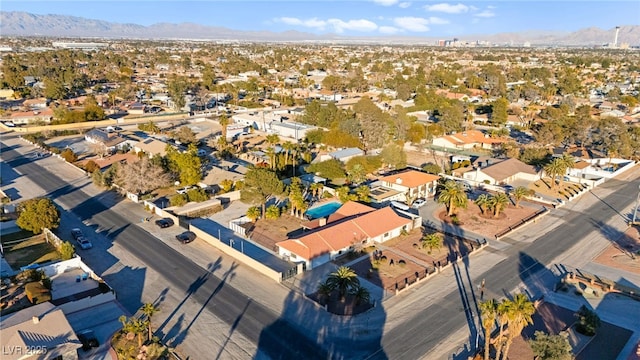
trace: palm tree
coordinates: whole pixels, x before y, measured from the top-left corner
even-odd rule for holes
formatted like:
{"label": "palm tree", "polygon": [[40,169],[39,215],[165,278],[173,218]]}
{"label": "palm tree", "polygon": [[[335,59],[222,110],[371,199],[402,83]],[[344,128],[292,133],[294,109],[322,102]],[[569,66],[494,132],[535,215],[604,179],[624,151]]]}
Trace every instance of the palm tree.
{"label": "palm tree", "polygon": [[285,166],[288,164],[289,156],[291,152],[293,149],[294,144],[288,141],[286,141],[281,145],[284,155],[284,162]]}
{"label": "palm tree", "polygon": [[516,188],[511,192],[511,196],[513,197],[515,203],[515,207],[519,209],[519,204],[522,199],[527,196],[531,195],[533,191],[532,189],[529,189],[523,186],[520,186]]}
{"label": "palm tree", "polygon": [[[567,171],[574,168],[575,166],[575,158],[572,156],[568,154],[563,154],[563,155],[560,159],[564,169],[563,170],[561,175],[565,175]],[[560,180],[560,185],[562,185],[564,180],[564,176],[562,176]]]}
{"label": "palm tree", "polygon": [[219,118],[219,122],[222,128],[222,137],[226,142],[227,136],[227,128],[230,123],[231,123],[229,118],[224,114],[222,114]]}
{"label": "palm tree", "polygon": [[148,340],[151,341],[152,339],[152,329],[151,322],[152,316],[159,310],[151,303],[145,303],[142,307],[141,309],[142,313],[146,315],[147,319],[148,329]]}
{"label": "palm tree", "polygon": [[312,183],[309,188],[312,193],[312,194],[314,197],[318,197],[321,193],[324,187],[324,185],[320,183]]}
{"label": "palm tree", "polygon": [[252,222],[254,222],[259,218],[260,218],[261,213],[260,208],[256,206],[251,206],[247,211],[246,217],[247,216]]}
{"label": "palm tree", "polygon": [[474,202],[480,209],[482,214],[484,214],[487,209],[486,207],[489,205],[489,196],[486,194],[482,194],[478,196]]}
{"label": "palm tree", "polygon": [[511,305],[509,309],[509,330],[508,337],[502,359],[507,360],[509,351],[514,338],[520,335],[523,329],[527,326],[533,323],[532,316],[535,312],[535,307],[534,305],[525,294],[516,294],[511,302]]}
{"label": "palm tree", "polygon": [[335,290],[326,282],[324,282],[319,285],[317,290],[319,299],[318,300],[322,303],[329,299],[333,290]]}
{"label": "palm tree", "polygon": [[504,333],[505,327],[509,321],[510,310],[511,306],[511,300],[506,299],[498,304],[497,309],[497,315],[499,326],[499,332],[496,344],[495,343],[496,355],[496,359],[499,360],[501,353],[504,341]]}
{"label": "palm tree", "polygon": [[421,245],[423,249],[426,248],[430,249],[429,250],[429,254],[433,249],[438,249],[439,252],[442,245],[442,237],[437,233],[434,233],[430,234],[425,234],[421,240]]}
{"label": "palm tree", "polygon": [[266,140],[269,143],[267,144],[273,145],[277,144],[280,140],[279,136],[275,134],[269,134],[271,135],[267,135]]}
{"label": "palm tree", "polygon": [[356,273],[351,269],[345,266],[341,266],[334,272],[329,275],[326,281],[326,283],[334,289],[338,290],[341,300],[343,300],[345,295],[348,290],[360,286],[359,280]]}
{"label": "palm tree", "polygon": [[502,193],[497,193],[496,195],[492,196],[492,202],[491,200],[493,207],[494,217],[497,217],[510,201],[508,196],[506,194]]}
{"label": "palm tree", "polygon": [[370,301],[370,292],[365,287],[361,286],[358,286],[351,289],[350,294],[354,296],[356,305],[360,305],[362,302],[369,303]]}
{"label": "palm tree", "polygon": [[368,203],[371,201],[370,198],[370,189],[369,187],[365,185],[361,185],[355,189],[355,191],[359,201],[365,202]]}
{"label": "palm tree", "polygon": [[556,176],[561,174],[566,170],[563,163],[562,159],[557,158],[552,161],[546,165],[544,166],[544,170],[551,178],[551,188],[555,188],[555,180]]}
{"label": "palm tree", "polygon": [[270,147],[264,150],[265,154],[269,157],[270,161],[270,169],[275,169],[276,155],[275,149],[272,147]]}
{"label": "palm tree", "polygon": [[489,360],[490,348],[491,337],[491,333],[495,325],[496,320],[498,313],[498,304],[495,299],[491,299],[480,303],[480,309],[482,321],[482,325],[484,329],[485,335],[485,339],[484,360]]}
{"label": "palm tree", "polygon": [[447,215],[449,216],[453,215],[456,207],[466,208],[468,199],[464,190],[462,186],[456,182],[452,180],[447,180],[444,185],[444,187],[441,191],[438,197],[438,202],[446,205],[448,210]]}

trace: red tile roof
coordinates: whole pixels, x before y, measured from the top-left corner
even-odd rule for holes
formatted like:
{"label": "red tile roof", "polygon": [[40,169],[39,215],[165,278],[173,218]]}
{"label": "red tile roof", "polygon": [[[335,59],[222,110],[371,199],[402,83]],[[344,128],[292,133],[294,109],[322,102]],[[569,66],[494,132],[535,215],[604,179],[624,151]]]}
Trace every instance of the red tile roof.
{"label": "red tile roof", "polygon": [[[414,170],[408,170],[403,172],[391,175],[385,176],[379,180],[390,183],[395,183],[411,188],[415,188],[419,186],[437,181],[440,177],[436,175],[429,174],[422,172]],[[397,180],[400,179],[400,182]]]}
{"label": "red tile roof", "polygon": [[[326,253],[339,251],[364,240],[377,237],[393,230],[412,223],[411,219],[404,218],[398,215],[389,207],[368,212],[354,218],[347,219],[343,221],[336,222],[298,239],[287,240],[277,243],[276,245],[293,253],[307,260],[312,259]],[[370,209],[369,207],[361,205]]]}

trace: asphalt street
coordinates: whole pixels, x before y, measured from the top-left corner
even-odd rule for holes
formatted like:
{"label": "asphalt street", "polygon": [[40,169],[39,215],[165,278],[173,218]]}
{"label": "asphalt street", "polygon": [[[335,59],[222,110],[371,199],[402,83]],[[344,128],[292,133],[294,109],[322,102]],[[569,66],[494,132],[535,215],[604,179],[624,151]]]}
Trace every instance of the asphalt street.
{"label": "asphalt street", "polygon": [[[540,274],[548,271],[546,266],[551,264],[552,260],[569,249],[594,230],[601,232],[610,231],[605,224],[634,202],[638,187],[638,182],[626,182],[612,179],[599,187],[617,189],[613,193],[582,212],[572,212],[562,218],[567,224],[544,233],[537,234],[538,239],[531,243],[518,243],[508,237],[500,241],[515,243],[508,251],[509,256],[479,277],[486,279],[485,300],[491,294],[498,298],[506,296],[511,290],[533,277],[549,276],[552,274]],[[471,323],[469,317],[478,315],[474,304],[479,301],[476,286],[467,278],[465,266],[473,266],[473,260],[469,263],[460,263],[454,271],[458,272],[462,290],[453,291],[437,302],[430,304],[401,326],[397,326],[385,334],[382,340],[384,351],[389,358],[418,359],[445,339],[463,324]],[[460,339],[461,343],[465,341],[475,342],[474,330],[470,330],[468,339]],[[465,310],[463,298],[469,300],[470,308]],[[397,339],[411,339],[405,342]]]}
{"label": "asphalt street", "polygon": [[197,301],[205,309],[252,341],[260,345],[259,352],[267,354],[277,354],[283,358],[325,358],[322,348],[314,342],[305,337],[285,321],[279,320],[279,316],[226,283],[225,278],[233,274],[228,272],[221,278],[212,274],[214,269],[204,269],[137,226],[131,226],[132,221],[113,211],[94,197],[90,197],[79,188],[68,184],[54,174],[9,148],[4,143],[0,143],[2,150],[2,160],[41,187],[53,201],[64,203],[78,217],[83,220],[88,219],[104,228],[114,229],[110,239],[159,273],[166,281],[173,291],[181,291],[185,293],[185,301]]}

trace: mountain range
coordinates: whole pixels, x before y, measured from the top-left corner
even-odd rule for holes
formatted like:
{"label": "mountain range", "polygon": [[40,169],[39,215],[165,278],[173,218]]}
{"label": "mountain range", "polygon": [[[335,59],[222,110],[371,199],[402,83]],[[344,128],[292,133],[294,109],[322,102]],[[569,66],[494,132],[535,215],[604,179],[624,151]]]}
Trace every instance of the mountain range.
{"label": "mountain range", "polygon": [[[65,15],[40,15],[23,12],[12,12],[0,11],[0,35],[5,36],[39,36],[62,37],[103,38],[153,39],[232,40],[244,41],[299,42],[349,42],[424,44],[432,44],[439,39],[432,37],[410,36],[345,36],[334,34],[324,34],[320,35],[296,31],[275,32],[267,31],[245,31],[213,26],[208,26],[192,23],[159,23],[148,26],[133,24],[125,24]],[[584,46],[602,45],[613,42],[615,29],[603,29],[591,27],[571,32],[545,31],[532,31],[486,35],[474,35],[460,36],[459,40],[474,41],[479,40],[499,44],[510,44],[519,45],[527,42],[533,45]],[[626,43],[632,46],[640,45],[640,25],[620,26],[619,43]]]}

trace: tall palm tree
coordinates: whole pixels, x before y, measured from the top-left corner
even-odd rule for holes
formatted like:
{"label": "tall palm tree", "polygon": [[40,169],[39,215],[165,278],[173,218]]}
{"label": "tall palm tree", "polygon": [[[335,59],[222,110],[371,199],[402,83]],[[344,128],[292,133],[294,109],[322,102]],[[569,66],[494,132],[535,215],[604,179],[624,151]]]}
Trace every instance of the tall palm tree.
{"label": "tall palm tree", "polygon": [[361,304],[362,302],[369,303],[370,301],[370,292],[365,287],[361,286],[358,286],[351,289],[350,294],[354,296],[356,304],[357,305]]}
{"label": "tall palm tree", "polygon": [[278,135],[274,134],[269,134],[271,135],[267,135],[266,140],[268,144],[273,145],[277,144],[280,140]]}
{"label": "tall palm tree", "polygon": [[341,299],[343,299],[348,290],[360,286],[359,280],[356,273],[351,269],[349,267],[341,266],[334,272],[329,275],[326,281],[326,283],[334,289],[337,289],[339,293]]}
{"label": "tall palm tree", "polygon": [[421,241],[421,245],[423,249],[428,248],[430,253],[433,249],[438,249],[439,252],[442,245],[442,238],[440,234],[436,233],[431,233],[433,234],[427,234],[422,237]]}
{"label": "tall palm tree", "polygon": [[148,340],[151,341],[152,339],[152,328],[151,321],[152,317],[158,310],[159,309],[153,305],[155,304],[150,303],[146,303],[142,306],[141,310],[143,314],[147,317],[148,333]]}
{"label": "tall palm tree", "polygon": [[544,169],[545,173],[551,177],[551,188],[555,188],[555,178],[566,170],[564,166],[564,164],[562,160],[558,158],[556,158],[546,165],[545,164]]}
{"label": "tall palm tree", "polygon": [[513,197],[516,209],[517,208],[519,208],[519,204],[522,199],[527,196],[531,195],[533,191],[532,189],[529,189],[523,186],[520,186],[516,188],[511,192],[511,196]]}
{"label": "tall palm tree", "polygon": [[494,346],[496,350],[496,359],[499,360],[504,342],[504,334],[505,328],[510,318],[510,309],[512,305],[510,300],[506,299],[498,304],[497,309],[497,316],[499,328],[499,332],[498,336],[497,341]]}
{"label": "tall palm tree", "polygon": [[284,154],[284,162],[285,166],[288,164],[289,156],[293,148],[293,146],[294,144],[288,141],[287,141],[281,144],[281,146]]}
{"label": "tall palm tree", "polygon": [[486,194],[482,194],[478,196],[474,202],[480,209],[482,214],[484,214],[487,209],[487,207],[489,204],[489,196]]}
{"label": "tall palm tree", "polygon": [[276,157],[276,153],[274,148],[273,147],[269,147],[263,152],[269,157],[270,165],[270,169],[275,169]]}
{"label": "tall palm tree", "polygon": [[497,217],[510,201],[508,196],[504,193],[497,193],[496,195],[492,196],[492,203],[493,207],[494,217]]}
{"label": "tall palm tree", "polygon": [[498,304],[495,299],[491,299],[480,303],[480,309],[482,321],[482,325],[484,329],[485,337],[484,360],[489,360],[490,350],[491,334],[495,324],[498,314]]}
{"label": "tall palm tree", "polygon": [[568,170],[573,169],[575,166],[575,158],[572,156],[568,154],[563,154],[563,155],[560,159],[564,169],[563,170],[561,175],[563,175],[560,180],[560,184],[562,185],[564,180],[564,176]]}
{"label": "tall palm tree", "polygon": [[453,215],[456,207],[466,208],[468,199],[466,194],[462,186],[456,182],[452,180],[447,180],[444,185],[444,188],[440,192],[438,198],[438,202],[446,205],[448,210],[447,215],[449,216]]}
{"label": "tall palm tree", "polygon": [[364,202],[368,203],[371,201],[370,198],[370,190],[369,186],[363,185],[359,186],[355,190],[358,200]]}
{"label": "tall palm tree", "polygon": [[314,197],[318,197],[321,193],[324,187],[324,185],[320,183],[312,183],[309,188],[312,193],[312,194]]}
{"label": "tall palm tree", "polygon": [[222,137],[226,142],[227,136],[227,130],[228,124],[229,126],[231,122],[230,119],[225,115],[227,114],[222,114],[219,118],[219,122],[222,128]]}
{"label": "tall palm tree", "polygon": [[508,337],[504,351],[503,360],[507,360],[510,347],[515,337],[520,336],[523,329],[528,325],[533,324],[532,316],[535,312],[535,307],[534,305],[525,294],[515,294],[509,309],[509,330]]}

